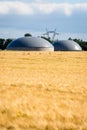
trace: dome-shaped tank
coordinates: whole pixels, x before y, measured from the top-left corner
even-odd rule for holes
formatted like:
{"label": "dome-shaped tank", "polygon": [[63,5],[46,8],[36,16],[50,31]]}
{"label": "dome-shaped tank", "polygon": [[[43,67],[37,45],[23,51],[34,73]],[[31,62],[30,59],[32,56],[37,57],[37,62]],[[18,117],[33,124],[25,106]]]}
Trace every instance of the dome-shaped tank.
{"label": "dome-shaped tank", "polygon": [[82,49],[79,44],[75,42],[72,40],[56,40],[55,42],[54,40],[53,47],[54,45],[54,50],[57,51],[81,51]]}
{"label": "dome-shaped tank", "polygon": [[13,41],[7,46],[7,50],[23,50],[38,51],[54,51],[54,48],[52,44],[46,40],[39,37],[21,37],[23,38],[19,38]]}

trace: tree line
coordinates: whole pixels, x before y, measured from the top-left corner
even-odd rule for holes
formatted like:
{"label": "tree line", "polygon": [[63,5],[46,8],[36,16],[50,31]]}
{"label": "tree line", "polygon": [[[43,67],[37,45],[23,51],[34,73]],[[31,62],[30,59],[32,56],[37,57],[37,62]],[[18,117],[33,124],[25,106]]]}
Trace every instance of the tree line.
{"label": "tree line", "polygon": [[2,50],[6,49],[7,45],[12,41],[14,40],[10,38],[6,39],[0,38],[0,49]]}
{"label": "tree line", "polygon": [[[6,39],[2,38],[0,38],[0,48],[1,50],[5,50],[8,44],[14,40],[15,39],[10,38]],[[87,51],[87,41],[84,41],[80,39],[75,39],[77,38],[74,39],[70,38],[67,40],[72,40],[76,42],[81,46],[82,50],[83,50]],[[40,37],[48,41],[52,44],[53,42],[53,40],[52,42],[50,38],[47,38],[42,36]],[[33,36],[29,33],[24,34],[25,37],[29,37]]]}

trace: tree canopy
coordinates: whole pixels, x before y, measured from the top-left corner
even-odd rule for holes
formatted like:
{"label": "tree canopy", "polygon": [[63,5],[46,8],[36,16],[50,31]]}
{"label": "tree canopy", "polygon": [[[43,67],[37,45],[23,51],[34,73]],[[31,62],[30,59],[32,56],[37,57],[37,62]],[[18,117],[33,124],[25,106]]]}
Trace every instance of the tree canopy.
{"label": "tree canopy", "polygon": [[5,39],[0,38],[0,49],[4,50],[5,48],[6,50],[7,45],[14,39],[9,38],[5,40]]}
{"label": "tree canopy", "polygon": [[33,35],[29,33],[27,33],[23,35],[26,37],[31,37]]}
{"label": "tree canopy", "polygon": [[[84,41],[80,39],[76,39],[78,38],[73,39],[70,37],[69,36],[68,40],[72,40],[78,43],[82,48],[82,50],[83,50],[87,51],[87,41]],[[4,50],[4,48],[5,50],[7,46],[13,39],[12,38],[4,39],[5,38],[0,38],[0,49]],[[40,37],[48,41],[52,44],[52,40],[49,38],[47,38],[43,36]],[[25,37],[29,37],[33,36],[29,33],[24,34]]]}
{"label": "tree canopy", "polygon": [[51,39],[49,38],[51,37],[47,38],[43,36],[40,37],[50,42],[51,43],[52,43]]}

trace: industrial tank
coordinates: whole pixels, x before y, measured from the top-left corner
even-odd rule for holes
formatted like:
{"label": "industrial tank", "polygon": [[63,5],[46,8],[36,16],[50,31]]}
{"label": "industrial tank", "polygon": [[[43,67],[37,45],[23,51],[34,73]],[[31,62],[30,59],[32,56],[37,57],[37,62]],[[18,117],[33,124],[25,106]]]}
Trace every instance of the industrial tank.
{"label": "industrial tank", "polygon": [[21,37],[23,38],[19,38],[13,41],[7,46],[7,50],[22,50],[37,51],[54,51],[54,48],[52,44],[46,40],[42,38],[38,37]]}
{"label": "industrial tank", "polygon": [[79,44],[75,42],[72,40],[57,40],[53,42],[54,50],[57,51],[81,51],[82,49]]}

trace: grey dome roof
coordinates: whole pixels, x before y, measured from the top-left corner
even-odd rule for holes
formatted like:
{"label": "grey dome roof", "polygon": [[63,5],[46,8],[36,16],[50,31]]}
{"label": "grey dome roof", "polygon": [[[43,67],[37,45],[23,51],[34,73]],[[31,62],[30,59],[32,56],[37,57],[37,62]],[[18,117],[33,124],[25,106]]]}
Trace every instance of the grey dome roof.
{"label": "grey dome roof", "polygon": [[41,50],[39,49],[44,50],[48,50],[46,49],[50,50],[54,50],[54,48],[52,44],[46,40],[39,37],[21,37],[23,38],[19,38],[13,41],[7,46],[7,50]]}
{"label": "grey dome roof", "polygon": [[58,41],[57,39],[55,42],[54,40],[53,47],[54,45],[54,50],[57,51],[79,51],[83,49],[79,46],[80,45],[72,40],[60,40]]}

